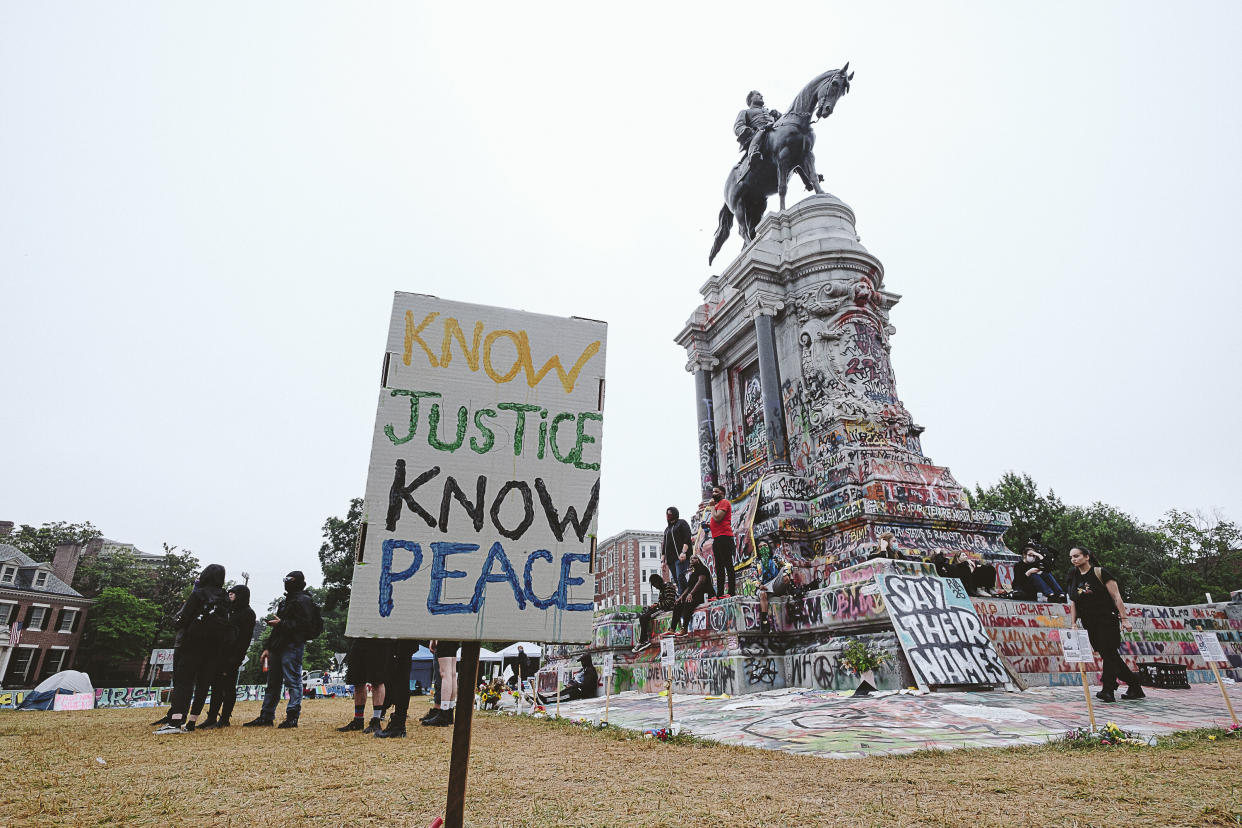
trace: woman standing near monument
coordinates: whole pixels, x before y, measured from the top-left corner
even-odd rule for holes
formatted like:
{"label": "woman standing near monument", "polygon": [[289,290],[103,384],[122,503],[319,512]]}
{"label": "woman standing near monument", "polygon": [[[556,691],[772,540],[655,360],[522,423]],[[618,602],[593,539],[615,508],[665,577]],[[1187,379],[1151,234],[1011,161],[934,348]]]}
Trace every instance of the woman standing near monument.
{"label": "woman standing near monument", "polygon": [[1084,547],[1073,547],[1070,552],[1070,561],[1074,568],[1070,575],[1069,594],[1072,600],[1070,607],[1070,628],[1080,619],[1088,633],[1092,648],[1099,654],[1103,663],[1101,678],[1102,689],[1095,696],[1105,702],[1116,702],[1115,692],[1119,679],[1129,685],[1123,699],[1132,700],[1144,698],[1141,675],[1130,670],[1120,656],[1121,627],[1129,631],[1132,627],[1115,578],[1107,569],[1095,565],[1094,555]]}

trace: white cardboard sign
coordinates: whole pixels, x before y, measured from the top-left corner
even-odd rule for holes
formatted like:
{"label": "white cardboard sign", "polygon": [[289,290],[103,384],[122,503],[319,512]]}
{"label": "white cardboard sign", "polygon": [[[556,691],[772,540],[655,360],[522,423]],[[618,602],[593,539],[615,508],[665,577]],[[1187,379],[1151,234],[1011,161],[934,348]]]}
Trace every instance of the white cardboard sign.
{"label": "white cardboard sign", "polygon": [[614,653],[606,653],[603,658],[602,677],[607,678],[614,676]]}
{"label": "white cardboard sign", "polygon": [[170,648],[152,649],[150,663],[164,667],[172,667],[174,658],[174,649]]}
{"label": "white cardboard sign", "polygon": [[667,636],[661,640],[661,664],[663,668],[669,670],[673,669],[675,662],[675,658],[674,641],[672,637]]}
{"label": "white cardboard sign", "polygon": [[1208,631],[1192,631],[1194,640],[1201,656],[1208,662],[1228,662],[1216,633]]}
{"label": "white cardboard sign", "polygon": [[1059,631],[1065,662],[1072,664],[1094,664],[1095,656],[1086,630],[1068,629],[1061,629]]}
{"label": "white cardboard sign", "polygon": [[545,316],[500,308],[445,301],[427,295],[396,293],[388,334],[366,491],[363,537],[355,567],[346,635],[360,637],[587,642],[591,637],[594,583],[591,571],[598,511],[606,323],[591,320]]}

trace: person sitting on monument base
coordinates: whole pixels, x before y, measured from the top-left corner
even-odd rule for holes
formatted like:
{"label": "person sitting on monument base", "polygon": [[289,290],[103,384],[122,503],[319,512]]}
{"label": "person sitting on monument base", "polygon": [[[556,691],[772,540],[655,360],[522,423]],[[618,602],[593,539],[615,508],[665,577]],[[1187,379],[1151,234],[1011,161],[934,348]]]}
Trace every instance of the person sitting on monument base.
{"label": "person sitting on monument base", "polygon": [[970,557],[966,551],[962,550],[956,553],[948,569],[948,574],[961,580],[969,594],[976,597],[995,597],[993,591],[995,587],[997,574],[994,566],[985,562],[976,561]]}
{"label": "person sitting on monument base", "polygon": [[758,549],[759,563],[759,588],[760,610],[759,627],[761,632],[768,633],[771,629],[769,609],[771,596],[783,596],[790,592],[792,585],[792,566],[786,562],[783,566],[776,560],[767,544],[762,544]]}
{"label": "person sitting on monument base", "polygon": [[673,622],[671,632],[677,634],[679,623],[682,629],[682,634],[688,632],[689,623],[694,611],[704,600],[709,595],[714,596],[711,574],[703,560],[697,556],[693,559],[688,588],[677,600],[674,610]]}
{"label": "person sitting on monument base", "polygon": [[660,612],[674,611],[677,599],[677,589],[672,583],[666,583],[658,573],[651,573],[649,583],[658,593],[657,601],[645,609],[641,614],[639,620],[640,636],[633,649],[637,652],[645,648],[649,642],[654,616]]}
{"label": "person sitting on monument base", "polygon": [[906,558],[897,547],[894,542],[895,538],[894,534],[890,531],[885,531],[879,537],[876,549],[868,556],[868,560],[879,558],[895,560],[905,560]]}
{"label": "person sitting on monument base", "polygon": [[1013,586],[1014,596],[1023,600],[1048,600],[1060,603],[1065,602],[1065,594],[1053,574],[1045,569],[1043,555],[1032,546],[1028,545],[1023,551],[1023,559],[1015,564]]}
{"label": "person sitting on monument base", "polygon": [[[579,660],[583,667],[581,678],[572,680],[559,693],[559,701],[565,701],[587,698],[595,698],[598,694],[599,680],[598,673],[593,664],[590,654],[583,654]],[[558,694],[538,694],[539,703],[546,704],[556,703]]]}

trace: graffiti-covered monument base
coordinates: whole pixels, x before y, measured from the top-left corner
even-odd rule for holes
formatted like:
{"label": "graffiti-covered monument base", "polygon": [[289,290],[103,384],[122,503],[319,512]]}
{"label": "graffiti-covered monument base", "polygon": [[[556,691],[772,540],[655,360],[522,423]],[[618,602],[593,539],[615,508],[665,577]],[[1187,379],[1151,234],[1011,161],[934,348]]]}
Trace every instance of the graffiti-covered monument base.
{"label": "graffiti-covered monument base", "polygon": [[762,220],[756,239],[727,268],[700,288],[704,299],[676,338],[689,354],[688,370],[694,372],[699,422],[700,472],[704,498],[716,482],[734,497],[761,481],[752,534],[757,544],[767,544],[779,561],[791,563],[800,582],[826,581],[830,571],[865,560],[877,549],[881,535],[891,532],[895,548],[920,557],[962,551],[1002,566],[1015,559],[1000,540],[1011,519],[1005,513],[971,510],[964,491],[950,473],[923,454],[920,437],[923,431],[899,399],[890,358],[890,342],[895,332],[889,316],[900,297],[886,289],[883,265],[859,243],[853,211],[834,196],[821,194]]}

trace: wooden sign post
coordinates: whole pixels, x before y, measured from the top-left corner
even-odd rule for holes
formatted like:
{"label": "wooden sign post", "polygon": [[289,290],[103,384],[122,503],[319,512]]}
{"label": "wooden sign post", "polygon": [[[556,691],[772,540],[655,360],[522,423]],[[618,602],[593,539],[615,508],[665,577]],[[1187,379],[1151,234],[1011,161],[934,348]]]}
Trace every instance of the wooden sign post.
{"label": "wooden sign post", "polygon": [[1058,630],[1064,659],[1068,663],[1078,665],[1082,685],[1088,711],[1091,730],[1095,732],[1096,726],[1093,707],[1085,665],[1090,664],[1094,665],[1094,654],[1089,639],[1089,635],[1086,630],[1068,629]]}
{"label": "wooden sign post", "polygon": [[666,635],[661,641],[661,663],[663,668],[668,699],[668,720],[670,729],[673,723],[673,693],[672,678],[675,661],[675,649],[674,638],[670,635]]}
{"label": "wooden sign post", "polygon": [[590,573],[595,547],[599,499],[606,323],[588,319],[554,317],[501,308],[447,301],[426,294],[396,293],[388,324],[346,632],[349,638],[428,639],[462,642],[445,820],[447,828],[462,828],[473,709],[481,640],[581,643],[591,641],[594,581]]}
{"label": "wooden sign post", "polygon": [[1217,636],[1214,632],[1206,632],[1197,626],[1192,634],[1201,655],[1212,671],[1231,717],[1232,723],[1237,726],[1239,721],[1222,681],[1215,662],[1219,661],[1229,663]]}
{"label": "wooden sign post", "polygon": [[606,725],[608,723],[610,696],[612,681],[614,670],[614,654],[610,652],[604,655],[603,668],[606,693],[606,701],[603,721]]}

